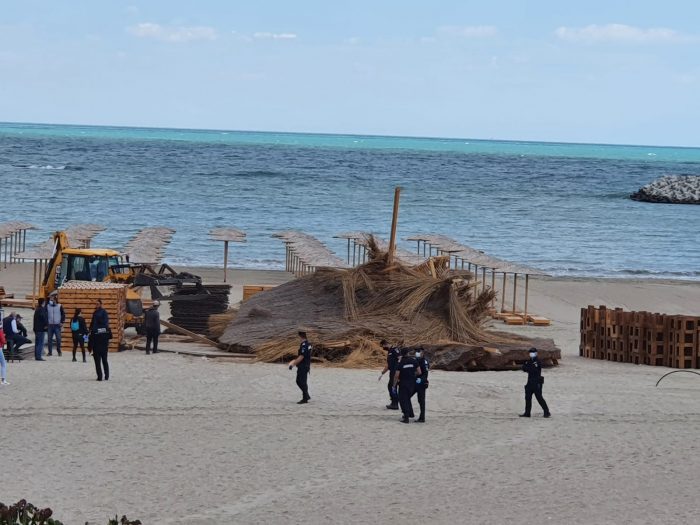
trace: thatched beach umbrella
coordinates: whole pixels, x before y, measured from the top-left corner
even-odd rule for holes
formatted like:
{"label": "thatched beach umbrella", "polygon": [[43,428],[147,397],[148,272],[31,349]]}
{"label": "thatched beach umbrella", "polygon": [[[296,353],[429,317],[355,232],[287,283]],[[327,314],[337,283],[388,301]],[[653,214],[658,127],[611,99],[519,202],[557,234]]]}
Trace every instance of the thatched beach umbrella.
{"label": "thatched beach umbrella", "polygon": [[140,230],[124,247],[124,252],[127,253],[131,262],[152,263],[159,263],[163,258],[167,245],[172,241],[172,237],[176,230],[165,227],[148,227]]}
{"label": "thatched beach umbrella", "polygon": [[285,270],[293,273],[297,276],[312,272],[321,267],[346,268],[346,264],[330,250],[318,239],[310,235],[300,231],[294,230],[285,230],[287,231],[275,232],[272,236],[280,239],[285,243],[286,257]]}
{"label": "thatched beach umbrella", "polygon": [[34,224],[23,222],[14,221],[10,222],[0,223],[0,258],[3,258],[3,243],[4,245],[4,267],[7,268],[8,260],[11,265],[14,262],[16,254],[25,249],[26,243],[26,234],[27,230],[33,230],[38,229]]}
{"label": "thatched beach umbrella", "polygon": [[482,291],[485,287],[487,269],[491,272],[491,288],[495,290],[495,273],[503,273],[503,281],[501,297],[501,311],[505,311],[505,298],[507,287],[507,274],[513,274],[513,312],[517,312],[517,283],[518,275],[525,275],[525,295],[524,316],[527,321],[529,285],[529,275],[547,275],[546,273],[538,269],[494,257],[472,247],[460,243],[449,237],[438,234],[416,234],[406,239],[418,242],[417,250],[421,252],[421,242],[424,256],[427,247],[430,256],[434,247],[437,253],[446,253],[455,258],[455,264],[458,260],[462,260],[462,269],[466,261],[470,272],[473,265],[476,275],[480,267],[482,274]]}
{"label": "thatched beach umbrella", "polygon": [[[16,254],[15,259],[23,261],[31,260],[33,263],[32,303],[34,306],[46,267],[50,259],[54,256],[55,242],[52,237],[36,245],[30,247]],[[94,224],[75,224],[63,230],[67,237],[69,247],[78,247],[89,248],[92,238],[98,233],[107,229],[103,226]]]}
{"label": "thatched beach umbrella", "polygon": [[228,253],[229,253],[229,242],[233,242],[246,243],[246,233],[238,229],[230,227],[220,227],[210,230],[209,234],[212,239],[223,242],[224,244],[224,282],[227,281]]}

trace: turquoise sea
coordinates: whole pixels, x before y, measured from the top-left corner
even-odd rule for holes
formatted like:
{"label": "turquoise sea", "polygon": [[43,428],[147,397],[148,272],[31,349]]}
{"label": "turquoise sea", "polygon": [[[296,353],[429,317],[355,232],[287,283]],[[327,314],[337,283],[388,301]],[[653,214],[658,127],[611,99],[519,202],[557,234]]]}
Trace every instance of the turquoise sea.
{"label": "turquoise sea", "polygon": [[[109,127],[0,123],[0,180],[4,192],[0,222],[24,219],[41,227],[29,236],[32,243],[45,239],[52,230],[80,222],[97,222],[109,227],[92,244],[120,248],[140,227],[162,225],[177,229],[165,260],[180,265],[220,265],[222,247],[206,237],[210,227],[232,225],[248,232],[248,244],[232,246],[233,267],[283,268],[284,244],[270,236],[276,231],[295,227],[316,236],[344,258],[347,244],[333,235],[348,230],[365,230],[388,236],[394,186],[402,186],[399,237],[421,232],[440,233],[499,257],[536,266],[554,275],[700,278],[700,206],[637,203],[628,199],[628,195],[659,176],[670,174],[700,175],[700,148],[503,141],[485,140]],[[402,246],[412,250],[415,244],[402,241]]]}

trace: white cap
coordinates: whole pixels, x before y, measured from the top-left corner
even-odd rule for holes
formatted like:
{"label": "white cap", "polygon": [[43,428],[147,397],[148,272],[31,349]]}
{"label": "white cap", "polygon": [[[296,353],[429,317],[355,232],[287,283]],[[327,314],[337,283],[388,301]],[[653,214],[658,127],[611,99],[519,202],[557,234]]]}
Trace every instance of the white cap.
{"label": "white cap", "polygon": [[159,306],[160,304],[161,303],[157,300],[153,301],[152,305],[155,306]]}

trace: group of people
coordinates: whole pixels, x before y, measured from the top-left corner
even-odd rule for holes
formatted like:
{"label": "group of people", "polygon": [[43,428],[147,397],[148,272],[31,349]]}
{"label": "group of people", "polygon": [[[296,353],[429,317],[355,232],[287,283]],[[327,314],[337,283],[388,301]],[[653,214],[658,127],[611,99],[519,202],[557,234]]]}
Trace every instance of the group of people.
{"label": "group of people", "polygon": [[[83,362],[87,362],[86,350],[93,355],[98,381],[109,380],[108,348],[111,332],[109,326],[109,315],[102,305],[102,301],[98,299],[95,303],[95,307],[89,327],[80,309],[76,309],[70,321],[73,361],[77,362],[77,349],[80,348]],[[53,356],[54,343],[57,356],[62,356],[62,347],[61,332],[66,319],[65,309],[58,301],[58,292],[54,291],[49,296],[48,302],[38,299],[33,318],[33,331],[35,336],[34,349],[35,360],[44,361],[44,346],[47,339],[48,352],[46,356]],[[7,346],[9,355],[17,355],[20,347],[31,342],[27,337],[27,329],[21,324],[22,316],[12,311],[9,316],[3,318],[0,333],[0,343]],[[0,351],[0,369],[2,373],[2,383],[6,385],[6,360]]]}
{"label": "group of people", "polygon": [[380,345],[387,353],[387,362],[379,377],[380,382],[385,373],[389,372],[388,390],[391,402],[386,406],[387,409],[396,410],[401,409],[402,413],[401,423],[409,423],[411,418],[416,418],[413,409],[412,397],[416,394],[421,412],[415,422],[424,423],[426,412],[426,391],[429,386],[428,376],[430,365],[424,354],[424,349],[420,347],[416,348],[414,355],[410,355],[409,348],[390,345],[386,340],[381,340]]}
{"label": "group of people", "polygon": [[[415,418],[413,408],[412,397],[416,394],[420,409],[419,417],[415,421],[421,423],[425,423],[426,409],[426,392],[429,386],[429,376],[430,365],[422,347],[416,348],[412,356],[408,347],[391,346],[387,340],[381,340],[380,345],[387,353],[387,363],[378,378],[379,382],[388,371],[389,374],[388,390],[390,401],[386,408],[392,410],[402,409],[401,422],[406,424]],[[531,417],[532,398],[533,394],[543,410],[545,419],[551,416],[548,406],[542,395],[544,379],[536,348],[529,348],[529,360],[522,365],[522,371],[527,373],[528,377],[525,387],[525,411],[519,417]],[[306,332],[297,332],[301,340],[297,357],[289,362],[289,370],[297,367],[297,385],[302,392],[302,398],[297,404],[305,404],[311,399],[308,389],[308,376],[310,372],[312,347],[307,338]]]}

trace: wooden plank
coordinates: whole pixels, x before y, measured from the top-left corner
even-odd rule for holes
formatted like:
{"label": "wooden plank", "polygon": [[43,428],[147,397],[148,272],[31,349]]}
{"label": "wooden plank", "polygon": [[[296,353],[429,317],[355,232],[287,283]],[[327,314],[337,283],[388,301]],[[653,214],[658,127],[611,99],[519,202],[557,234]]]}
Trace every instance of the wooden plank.
{"label": "wooden plank", "polygon": [[218,343],[205,337],[185,329],[181,327],[167,321],[161,319],[160,323],[170,329],[174,331],[190,337],[195,340],[203,342],[209,345],[221,348],[221,345]]}

